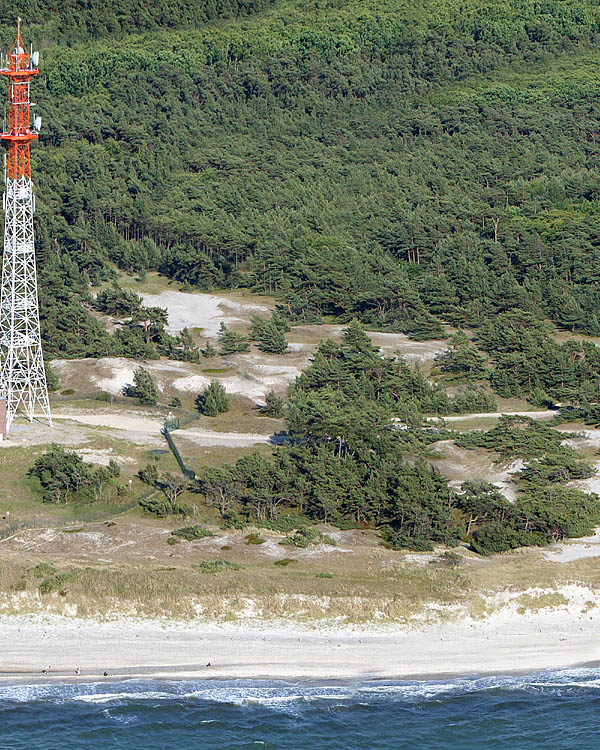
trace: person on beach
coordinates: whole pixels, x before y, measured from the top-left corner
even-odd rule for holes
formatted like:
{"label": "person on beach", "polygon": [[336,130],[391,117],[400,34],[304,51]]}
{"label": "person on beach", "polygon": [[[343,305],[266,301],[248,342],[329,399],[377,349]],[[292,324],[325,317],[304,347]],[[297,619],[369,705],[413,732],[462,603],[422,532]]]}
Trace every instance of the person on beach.
{"label": "person on beach", "polygon": [[75,674],[78,675],[80,674],[80,667],[77,667],[75,670]]}

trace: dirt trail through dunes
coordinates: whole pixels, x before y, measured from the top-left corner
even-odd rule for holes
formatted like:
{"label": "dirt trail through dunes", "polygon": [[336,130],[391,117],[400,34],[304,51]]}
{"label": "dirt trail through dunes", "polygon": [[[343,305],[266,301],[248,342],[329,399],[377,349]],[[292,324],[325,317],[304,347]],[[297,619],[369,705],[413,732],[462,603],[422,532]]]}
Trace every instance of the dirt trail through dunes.
{"label": "dirt trail through dunes", "polygon": [[[70,420],[92,426],[97,426],[126,431],[130,434],[136,433],[139,441],[139,436],[146,436],[150,442],[154,443],[159,438],[164,423],[163,419],[144,416],[129,414],[53,414],[53,420]],[[272,436],[268,434],[254,434],[218,432],[199,428],[177,430],[176,434],[177,438],[188,439],[200,446],[215,446],[240,447],[269,442]]]}
{"label": "dirt trail through dunes", "polygon": [[499,418],[504,415],[513,416],[521,416],[528,417],[532,419],[540,419],[554,417],[558,411],[548,410],[542,411],[515,411],[499,412],[475,413],[447,416],[442,417],[446,422],[459,421],[471,419]]}

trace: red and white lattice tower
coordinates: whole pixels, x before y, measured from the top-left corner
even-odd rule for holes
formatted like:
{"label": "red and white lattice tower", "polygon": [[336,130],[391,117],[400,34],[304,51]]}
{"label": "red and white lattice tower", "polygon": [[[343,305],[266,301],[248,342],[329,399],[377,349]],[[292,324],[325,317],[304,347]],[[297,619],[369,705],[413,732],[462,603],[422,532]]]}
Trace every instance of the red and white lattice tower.
{"label": "red and white lattice tower", "polygon": [[33,224],[35,202],[31,177],[30,142],[37,139],[41,120],[37,117],[32,126],[30,122],[30,79],[37,74],[38,53],[27,51],[21,39],[20,18],[16,40],[0,69],[0,74],[8,78],[8,128],[0,137],[8,146],[6,166],[6,189],[4,197],[5,224],[0,297],[0,396],[6,400],[6,426],[9,430],[15,416],[20,413],[32,421],[37,412],[51,424],[51,418],[41,342],[39,318]]}

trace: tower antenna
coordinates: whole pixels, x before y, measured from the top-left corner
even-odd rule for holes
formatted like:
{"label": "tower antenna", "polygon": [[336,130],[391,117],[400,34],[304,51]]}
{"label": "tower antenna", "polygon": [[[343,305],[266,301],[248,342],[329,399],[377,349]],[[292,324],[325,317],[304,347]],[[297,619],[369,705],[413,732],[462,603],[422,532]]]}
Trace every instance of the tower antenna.
{"label": "tower antenna", "polygon": [[37,73],[37,53],[29,53],[23,44],[21,36],[21,18],[17,17],[17,36],[0,72],[8,80],[8,128],[0,134],[0,139],[7,143],[8,150],[5,174],[4,208],[5,212],[2,276],[0,291],[0,399],[5,400],[6,412],[5,430],[9,430],[15,416],[20,412],[31,422],[38,410],[51,426],[51,419],[40,331],[33,224],[34,204],[33,184],[31,178],[30,143],[38,138],[37,129],[30,126],[30,81]]}

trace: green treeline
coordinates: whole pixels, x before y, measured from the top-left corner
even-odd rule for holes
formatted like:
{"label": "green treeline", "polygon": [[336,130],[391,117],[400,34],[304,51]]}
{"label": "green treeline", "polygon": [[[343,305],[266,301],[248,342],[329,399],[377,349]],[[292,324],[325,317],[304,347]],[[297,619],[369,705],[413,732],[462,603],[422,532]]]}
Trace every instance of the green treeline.
{"label": "green treeline", "polygon": [[97,2],[78,2],[74,0],[47,0],[41,4],[38,0],[15,0],[15,3],[0,3],[0,29],[6,41],[14,39],[14,27],[18,14],[23,18],[25,39],[33,39],[37,45],[47,46],[58,41],[68,43],[106,37],[120,37],[124,35],[167,28],[196,28],[216,19],[245,16],[268,7],[272,0],[104,0]]}

